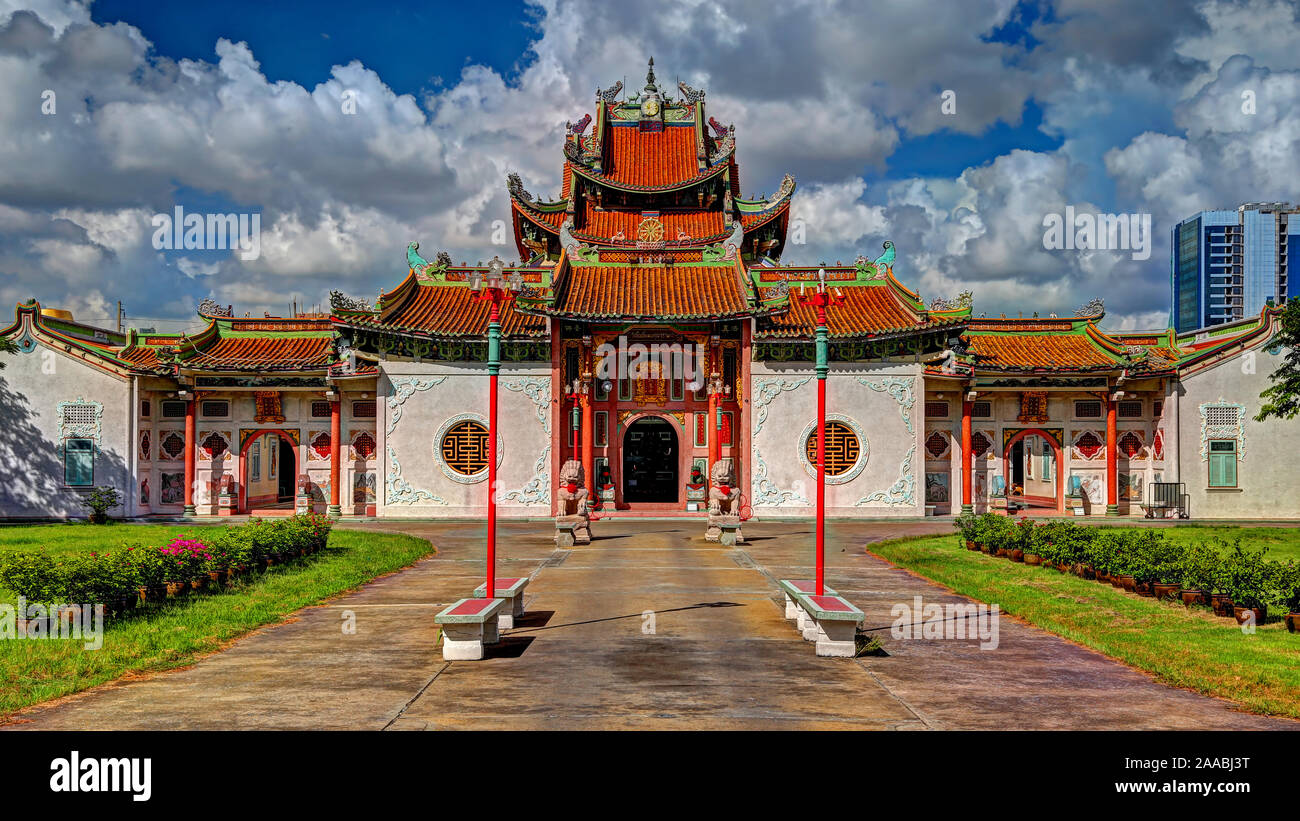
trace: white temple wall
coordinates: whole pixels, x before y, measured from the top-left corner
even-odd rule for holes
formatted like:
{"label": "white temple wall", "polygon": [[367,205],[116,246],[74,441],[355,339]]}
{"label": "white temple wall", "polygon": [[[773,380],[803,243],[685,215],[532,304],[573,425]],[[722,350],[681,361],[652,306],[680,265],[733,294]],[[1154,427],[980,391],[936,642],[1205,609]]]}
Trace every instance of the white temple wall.
{"label": "white temple wall", "polygon": [[[1181,417],[1179,467],[1191,518],[1241,518],[1288,519],[1300,517],[1300,419],[1254,421],[1263,403],[1259,394],[1272,383],[1268,377],[1280,363],[1287,349],[1277,347],[1270,353],[1265,340],[1253,348],[1183,379],[1178,388],[1178,411]],[[1211,487],[1209,440],[1229,441],[1236,446],[1236,487]],[[1241,426],[1216,424],[1223,411],[1235,414]]]}
{"label": "white temple wall", "polygon": [[[445,363],[382,362],[379,383],[381,469],[378,514],[387,517],[478,517],[486,515],[487,493],[486,470],[471,477],[460,474],[444,457],[441,445],[448,431],[460,421],[474,421],[486,427],[489,402],[489,381],[483,362]],[[551,369],[548,363],[503,364],[499,376],[497,510],[501,518],[543,517],[550,516],[553,485],[550,468],[552,440],[551,421]]]}
{"label": "white temple wall", "polygon": [[[827,420],[846,423],[862,445],[857,463],[839,476],[828,477],[826,489],[827,515],[856,518],[918,516],[923,514],[920,454],[922,367],[910,361],[872,364],[833,363],[827,381]],[[781,363],[756,361],[751,365],[751,485],[748,494],[756,518],[814,516],[816,500],[816,474],[805,454],[806,437],[814,432],[817,412],[817,381],[812,362]]]}
{"label": "white temple wall", "polygon": [[[83,518],[90,512],[80,504],[90,487],[70,487],[65,481],[64,442],[69,439],[93,441],[92,484],[97,486],[112,485],[127,500],[131,486],[129,456],[128,408],[130,382],[85,363],[62,351],[37,342],[30,350],[3,356],[5,366],[0,372],[0,465],[4,465],[5,481],[0,482],[0,517],[25,518]],[[123,516],[124,508],[116,508],[109,515]]]}

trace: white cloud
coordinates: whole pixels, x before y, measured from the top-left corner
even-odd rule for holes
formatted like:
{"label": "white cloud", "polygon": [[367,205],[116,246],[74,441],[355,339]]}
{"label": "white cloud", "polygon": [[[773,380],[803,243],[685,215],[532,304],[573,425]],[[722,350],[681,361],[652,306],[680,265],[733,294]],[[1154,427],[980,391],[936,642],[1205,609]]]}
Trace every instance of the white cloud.
{"label": "white cloud", "polygon": [[[585,0],[544,0],[527,58],[510,78],[474,63],[422,100],[396,92],[360,61],[335,67],[313,87],[267,80],[246,43],[218,40],[215,60],[161,58],[133,26],[94,24],[86,3],[49,1],[34,14],[0,0],[0,134],[0,297],[62,302],[127,299],[134,313],[184,316],[206,292],[242,311],[284,311],[289,300],[318,304],[333,287],[368,296],[402,278],[407,240],[470,262],[515,250],[491,244],[492,223],[510,218],[503,177],[516,170],[535,194],[558,194],[563,125],[591,110],[593,90],[625,77],[630,90],[643,84],[644,59],[654,54],[660,85],[672,89],[677,77],[708,90],[709,114],[737,126],[743,190],[772,191],[787,170],[801,182],[793,213],[806,224],[808,244],[785,249],[789,263],[875,256],[886,238],[898,248],[897,274],[930,297],[974,287],[978,310],[1064,311],[1103,293],[1117,324],[1153,320],[1167,303],[1168,226],[1192,211],[1248,199],[1293,198],[1300,171],[1297,54],[1293,46],[1294,6],[1274,0],[1136,5],[1108,0],[1058,0],[1031,32],[1043,43],[1030,52],[987,37],[1021,11],[1011,0],[858,6],[813,0],[679,0],[655,9]],[[1065,141],[1059,151],[1011,151],[954,176],[894,179],[869,185],[905,139],[938,132],[979,135],[998,122],[1017,124],[1030,99],[1042,108],[1045,128]],[[262,256],[160,255],[150,247],[150,217],[180,204],[262,214]],[[1141,265],[1122,254],[1053,252],[1042,248],[1042,217],[1065,206],[1153,213],[1153,258]],[[957,116],[941,114],[939,93],[957,91]],[[41,114],[41,93],[57,88],[58,114]],[[1257,114],[1242,115],[1240,92],[1256,92]]]}

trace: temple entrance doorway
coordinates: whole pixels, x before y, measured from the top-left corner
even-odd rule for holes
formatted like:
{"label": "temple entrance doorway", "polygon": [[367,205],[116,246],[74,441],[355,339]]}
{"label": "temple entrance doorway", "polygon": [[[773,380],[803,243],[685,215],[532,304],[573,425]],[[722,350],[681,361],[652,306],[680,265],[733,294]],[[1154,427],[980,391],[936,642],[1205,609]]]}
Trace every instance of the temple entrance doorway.
{"label": "temple entrance doorway", "polygon": [[634,422],[626,429],[622,445],[623,501],[630,503],[676,503],[679,499],[679,479],[678,475],[679,455],[677,434],[672,424],[660,417],[645,417]]}
{"label": "temple entrance doorway", "polygon": [[1050,512],[1063,512],[1062,482],[1063,452],[1054,439],[1039,430],[1026,430],[1017,434],[1008,443],[1004,453],[1006,469],[1005,480],[1009,499],[1028,509],[1045,509]]}
{"label": "temple entrance doorway", "polygon": [[287,515],[293,513],[296,489],[297,468],[299,463],[295,441],[287,432],[280,430],[262,430],[248,438],[241,449],[240,470],[239,511],[259,515]]}

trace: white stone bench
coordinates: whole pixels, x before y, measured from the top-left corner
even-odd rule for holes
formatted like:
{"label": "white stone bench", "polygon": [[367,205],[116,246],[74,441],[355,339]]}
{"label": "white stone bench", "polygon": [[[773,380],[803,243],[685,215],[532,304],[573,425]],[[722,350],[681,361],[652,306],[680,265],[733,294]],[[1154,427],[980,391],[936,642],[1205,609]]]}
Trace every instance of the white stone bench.
{"label": "white stone bench", "polygon": [[[797,595],[805,595],[815,592],[816,586],[816,580],[779,580],[778,584],[783,590],[785,602],[785,611],[784,615],[786,619],[798,619],[800,631],[804,626],[803,622],[805,616],[796,599]],[[826,585],[822,585],[826,595],[837,595],[836,591]]]}
{"label": "white stone bench", "polygon": [[485,644],[496,644],[499,640],[498,618],[508,602],[500,598],[467,598],[459,600],[439,613],[434,621],[442,627],[443,637],[443,656],[446,661],[483,659]]}
{"label": "white stone bench", "polygon": [[796,598],[798,606],[807,615],[803,632],[805,640],[816,641],[816,655],[826,657],[854,657],[856,653],[856,628],[865,620],[865,614],[845,599],[837,595],[815,595],[800,593]]}
{"label": "white stone bench", "polygon": [[[499,614],[498,623],[500,629],[512,629],[516,619],[523,616],[524,612],[523,596],[525,588],[529,581],[528,577],[522,578],[495,578],[495,597],[506,600],[506,605]],[[486,582],[477,587],[474,592],[474,598],[485,598]]]}

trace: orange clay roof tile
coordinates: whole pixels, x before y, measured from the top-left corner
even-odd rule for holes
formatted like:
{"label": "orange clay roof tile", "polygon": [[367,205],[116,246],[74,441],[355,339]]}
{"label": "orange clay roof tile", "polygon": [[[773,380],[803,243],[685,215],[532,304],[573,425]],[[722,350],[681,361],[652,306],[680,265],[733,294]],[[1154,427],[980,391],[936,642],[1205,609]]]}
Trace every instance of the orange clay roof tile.
{"label": "orange clay roof tile", "polygon": [[637,127],[612,125],[607,128],[604,147],[603,176],[611,182],[636,186],[663,186],[691,180],[699,175],[695,128],[688,126],[666,126],[659,132],[643,132]]}
{"label": "orange clay roof tile", "polygon": [[706,318],[745,315],[749,310],[749,304],[740,282],[740,276],[734,264],[715,266],[571,266],[561,282],[553,312],[561,315],[600,317],[653,317]]}

